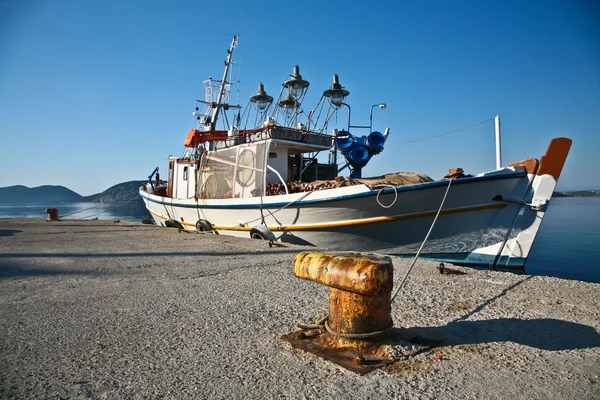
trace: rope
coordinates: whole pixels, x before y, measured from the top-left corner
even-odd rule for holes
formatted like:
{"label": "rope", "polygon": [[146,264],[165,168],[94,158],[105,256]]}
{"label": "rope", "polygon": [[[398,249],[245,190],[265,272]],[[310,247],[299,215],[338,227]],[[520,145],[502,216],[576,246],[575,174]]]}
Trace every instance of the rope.
{"label": "rope", "polygon": [[422,250],[429,237],[429,236],[433,229],[447,197],[449,190],[451,185],[452,179],[450,179],[445,193],[439,208],[431,225],[427,234],[414,258],[412,263],[409,268],[400,284],[398,286],[391,298],[392,303],[400,290],[404,285],[409,275],[417,261]]}
{"label": "rope", "polygon": [[[115,208],[121,206],[122,206],[133,201],[135,201],[138,199],[131,199],[122,203],[114,204],[113,204],[107,207],[110,209],[111,208]],[[105,212],[107,210],[103,210],[99,212],[94,214],[89,215],[84,217],[76,218],[76,220],[82,220],[90,218],[101,214]],[[104,202],[102,205],[106,205]]]}
{"label": "rope", "polygon": [[[355,334],[347,333],[340,333],[335,331],[330,328],[327,321],[329,315],[324,315],[317,318],[315,324],[298,324],[297,326],[301,329],[305,330],[314,329],[324,329],[331,335],[338,337],[352,339],[364,339],[377,337],[386,333],[393,327],[393,322],[391,319],[388,326],[382,330],[372,332]],[[423,241],[403,279],[402,280],[391,297],[390,303],[393,303],[397,295],[404,285],[416,262],[435,225],[440,214],[448,194],[453,179],[450,179],[444,195],[434,219]],[[382,207],[387,208],[391,207],[396,200],[391,205],[387,207],[378,202]]]}
{"label": "rope", "polygon": [[380,336],[384,334],[390,330],[393,326],[393,322],[390,318],[390,322],[387,327],[382,330],[378,331],[371,332],[365,333],[358,333],[354,334],[350,333],[340,333],[336,332],[331,329],[325,320],[325,327],[328,333],[334,336],[343,338],[354,339],[361,339],[372,338]]}
{"label": "rope", "polygon": [[315,324],[298,324],[297,327],[303,330],[308,330],[315,329],[326,330],[330,334],[337,337],[351,339],[364,339],[377,337],[382,335],[389,331],[393,326],[393,321],[390,320],[388,326],[381,330],[377,331],[362,333],[340,333],[335,331],[331,329],[327,321],[329,316],[325,314],[317,317]]}
{"label": "rope", "polygon": [[323,329],[325,321],[328,319],[328,314],[322,314],[321,316],[317,316],[317,318],[315,322],[315,324],[297,324],[298,328],[307,330],[310,329]]}
{"label": "rope", "polygon": [[[264,211],[267,211],[269,215],[273,215],[278,212],[302,200],[312,193],[316,192],[314,191],[310,192],[307,192],[302,196],[295,200],[271,212],[268,208]],[[264,220],[264,216],[262,214],[261,217],[253,219],[248,221],[242,222],[236,225],[224,228],[222,228],[222,230],[226,230],[243,226],[246,226],[252,223],[260,220]]]}
{"label": "rope", "polygon": [[[61,218],[76,214],[83,213],[81,212],[87,211],[100,207],[105,206],[105,203],[99,203],[99,204],[92,206],[88,208],[61,215]],[[117,197],[117,200],[120,200],[138,192],[138,189],[127,194]],[[128,202],[136,199],[131,199],[126,202]]]}
{"label": "rope", "polygon": [[392,203],[387,206],[384,205],[380,202],[379,197],[382,192],[385,188],[380,189],[376,197],[376,199],[379,205],[384,208],[390,208],[394,205],[397,200],[398,196],[398,192],[396,187],[392,185],[384,184],[382,185],[385,186],[393,188],[395,196],[393,201],[392,202]]}
{"label": "rope", "polygon": [[474,124],[459,128],[454,130],[439,134],[431,136],[413,140],[397,143],[400,144],[406,144],[418,142],[427,140],[447,135],[471,128],[482,124],[491,121],[495,119],[495,117],[494,117],[487,119]]}

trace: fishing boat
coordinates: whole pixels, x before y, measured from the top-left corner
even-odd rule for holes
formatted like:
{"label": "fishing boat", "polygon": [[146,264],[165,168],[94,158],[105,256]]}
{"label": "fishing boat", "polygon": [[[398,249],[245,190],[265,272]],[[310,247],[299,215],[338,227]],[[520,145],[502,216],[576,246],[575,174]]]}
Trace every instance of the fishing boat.
{"label": "fishing boat", "polygon": [[[159,168],[155,169],[139,192],[156,224],[182,230],[267,240],[272,244],[291,243],[336,250],[364,251],[403,256],[413,255],[421,249],[421,257],[463,265],[522,270],[538,232],[570,148],[571,140],[567,138],[552,139],[545,155],[538,159],[532,158],[502,167],[498,161],[496,170],[470,176],[457,169],[444,179],[435,181],[422,173],[396,173],[369,179],[362,179],[362,170],[372,158],[382,152],[390,132],[388,127],[382,133],[372,129],[372,112],[375,107],[385,108],[385,103],[372,106],[369,126],[351,126],[349,105],[347,126],[333,126],[331,117],[343,107],[350,92],[340,84],[338,76],[334,74],[332,86],[325,90],[313,111],[306,113],[301,108],[310,82],[303,79],[298,66],[293,66],[293,72],[283,83],[277,100],[267,94],[261,82],[245,108],[231,102],[233,53],[239,42],[235,36],[228,49],[222,80],[204,80],[205,98],[196,101],[194,129],[188,132],[181,157],[168,157],[168,172],[165,182],[159,176]],[[499,131],[496,150],[499,155]]]}

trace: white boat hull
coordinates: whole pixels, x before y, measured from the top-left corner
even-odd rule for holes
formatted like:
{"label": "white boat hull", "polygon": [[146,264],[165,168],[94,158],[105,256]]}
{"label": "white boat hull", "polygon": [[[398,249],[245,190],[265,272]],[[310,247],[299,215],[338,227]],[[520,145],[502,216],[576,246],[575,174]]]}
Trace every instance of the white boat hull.
{"label": "white boat hull", "polygon": [[[441,181],[409,186],[372,190],[363,185],[268,197],[250,199],[186,200],[163,197],[139,191],[158,226],[170,219],[178,221],[185,229],[195,231],[197,220],[207,220],[218,233],[249,238],[251,229],[257,225],[266,225],[279,241],[316,246],[336,250],[365,251],[399,255],[410,255],[416,253],[432,223],[450,181]],[[557,181],[551,176],[541,177],[526,173],[522,168],[500,170],[483,176],[452,181],[446,200],[433,230],[422,252],[422,257],[464,264],[522,269],[544,214],[544,210],[536,210],[531,207],[492,199],[500,194],[505,199],[533,199],[537,190],[532,190],[535,182],[551,194]]]}

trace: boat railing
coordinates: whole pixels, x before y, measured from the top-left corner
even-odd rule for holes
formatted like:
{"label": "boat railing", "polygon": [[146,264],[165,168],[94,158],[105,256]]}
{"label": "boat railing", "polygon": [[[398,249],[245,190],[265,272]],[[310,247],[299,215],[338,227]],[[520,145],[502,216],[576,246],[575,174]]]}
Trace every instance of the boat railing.
{"label": "boat railing", "polygon": [[276,139],[308,144],[318,146],[322,148],[332,148],[334,138],[333,136],[312,131],[279,126],[269,126],[248,130],[244,130],[234,133],[223,139],[216,142],[216,149],[223,148],[227,148],[244,143],[250,143],[272,139]]}

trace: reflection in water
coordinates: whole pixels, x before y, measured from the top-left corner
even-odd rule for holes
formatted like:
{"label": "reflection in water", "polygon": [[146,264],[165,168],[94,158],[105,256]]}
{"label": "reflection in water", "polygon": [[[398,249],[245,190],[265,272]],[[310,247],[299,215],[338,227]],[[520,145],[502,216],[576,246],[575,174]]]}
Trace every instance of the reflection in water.
{"label": "reflection in water", "polygon": [[57,208],[59,211],[59,216],[64,219],[86,219],[117,220],[141,223],[143,218],[149,216],[143,202],[139,201],[135,201],[129,203],[117,205],[106,203],[57,203],[35,204],[18,205],[12,204],[4,204],[0,205],[0,218],[46,218],[45,208]]}

